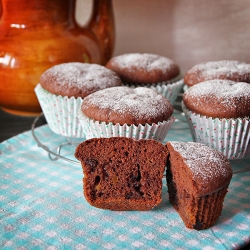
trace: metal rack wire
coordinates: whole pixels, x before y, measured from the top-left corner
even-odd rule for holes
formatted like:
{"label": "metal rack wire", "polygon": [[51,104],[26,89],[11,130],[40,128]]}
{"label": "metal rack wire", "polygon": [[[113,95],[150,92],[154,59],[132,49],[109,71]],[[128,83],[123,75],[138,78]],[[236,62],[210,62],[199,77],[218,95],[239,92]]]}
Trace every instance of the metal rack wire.
{"label": "metal rack wire", "polygon": [[42,144],[38,138],[35,133],[35,128],[38,121],[43,115],[43,113],[42,113],[37,117],[36,117],[32,124],[31,129],[33,137],[37,143],[38,147],[40,147],[44,149],[44,150],[48,152],[48,156],[51,161],[55,161],[59,159],[59,158],[71,163],[75,164],[80,165],[80,162],[76,160],[73,160],[69,158],[65,157],[61,155],[61,148],[67,145],[77,146],[72,142],[71,142],[69,138],[66,137],[67,141],[62,143],[57,147],[56,152],[53,151],[46,146],[47,145]]}
{"label": "metal rack wire", "polygon": [[[44,149],[44,150],[48,152],[48,156],[51,161],[55,161],[59,159],[65,160],[66,161],[77,165],[81,165],[81,164],[78,160],[74,160],[61,155],[61,151],[62,147],[69,145],[76,147],[76,144],[70,140],[70,138],[65,137],[67,141],[60,144],[57,148],[55,152],[42,143],[35,133],[36,124],[43,115],[43,113],[42,113],[37,117],[36,117],[32,124],[31,129],[34,140],[37,142],[38,147],[40,147]],[[233,174],[243,173],[246,172],[250,172],[250,166],[243,169],[235,170],[234,169]]]}

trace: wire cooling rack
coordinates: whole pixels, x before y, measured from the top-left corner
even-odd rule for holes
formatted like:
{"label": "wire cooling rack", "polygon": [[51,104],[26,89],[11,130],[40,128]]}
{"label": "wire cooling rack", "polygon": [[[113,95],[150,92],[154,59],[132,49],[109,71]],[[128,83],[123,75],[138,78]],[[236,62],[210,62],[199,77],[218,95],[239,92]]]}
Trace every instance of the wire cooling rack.
{"label": "wire cooling rack", "polygon": [[48,152],[48,156],[51,161],[55,161],[59,159],[59,158],[68,162],[75,164],[80,165],[80,162],[76,160],[73,160],[69,158],[62,155],[61,156],[61,151],[62,147],[69,145],[76,147],[77,145],[73,142],[70,139],[70,138],[65,137],[67,141],[60,144],[55,151],[54,151],[49,148],[39,140],[41,139],[37,137],[35,133],[35,131],[36,125],[40,118],[43,117],[43,113],[42,113],[37,117],[36,117],[32,124],[31,129],[33,138],[37,143],[38,147],[40,147],[44,149],[44,150]]}
{"label": "wire cooling rack", "polygon": [[[42,142],[41,143],[41,139],[36,135],[35,130],[37,124],[39,120],[43,117],[43,113],[42,113],[37,117],[35,118],[33,122],[31,127],[32,135],[38,146],[39,147],[43,148],[44,150],[48,152],[48,156],[51,161],[55,161],[59,159],[65,160],[66,161],[77,165],[81,165],[81,164],[78,160],[74,160],[64,156],[61,153],[61,149],[66,146],[70,146],[74,147],[74,151],[77,145],[77,144],[69,138],[68,137],[64,137],[66,138],[66,142],[63,142],[58,145],[55,151],[51,149]],[[246,172],[250,172],[250,164],[249,166],[242,169],[233,170],[233,174],[243,173]]]}

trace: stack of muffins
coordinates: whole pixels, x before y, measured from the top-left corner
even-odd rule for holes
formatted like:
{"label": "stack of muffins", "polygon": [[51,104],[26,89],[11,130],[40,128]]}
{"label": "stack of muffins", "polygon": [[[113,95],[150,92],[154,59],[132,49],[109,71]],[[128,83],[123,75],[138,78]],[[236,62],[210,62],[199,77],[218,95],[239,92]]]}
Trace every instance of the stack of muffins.
{"label": "stack of muffins", "polygon": [[43,73],[40,78],[40,83],[36,86],[35,91],[36,94],[48,124],[52,131],[58,134],[66,137],[83,138],[85,135],[78,119],[78,111],[82,104],[83,99],[90,94],[102,89],[115,86],[122,86],[122,82],[117,74],[103,66],[102,65],[74,62],[72,63],[65,63],[53,66]]}
{"label": "stack of muffins", "polygon": [[[183,85],[183,81],[176,82],[180,77],[180,69],[171,59],[157,55],[151,54],[126,54],[121,56],[125,64],[123,65],[118,57],[111,58],[106,67],[94,64],[80,63],[66,63],[54,66],[43,73],[35,90],[37,96],[49,126],[53,132],[68,137],[87,137],[87,139],[97,137],[104,137],[123,136],[136,139],[154,139],[162,142],[165,138],[170,128],[174,121],[172,104],[176,98]],[[124,75],[130,76],[134,83],[137,79],[137,88],[129,87],[124,86]],[[171,96],[171,101],[167,98]],[[161,91],[157,91],[160,87]]]}
{"label": "stack of muffins", "polygon": [[218,61],[203,63],[196,65],[186,72],[184,79],[185,84],[189,88],[184,92],[182,106],[187,118],[192,136],[194,141],[203,143],[222,152],[228,159],[240,159],[250,156],[250,125],[249,121],[250,113],[250,64],[237,61],[223,60],[225,61]]}
{"label": "stack of muffins", "polygon": [[131,53],[111,58],[107,63],[106,67],[117,73],[125,86],[105,89],[92,94],[84,99],[79,116],[80,121],[84,129],[87,139],[98,137],[115,137],[119,136],[137,139],[154,139],[163,142],[170,128],[174,121],[173,112],[173,104],[183,85],[183,81],[177,81],[180,77],[180,68],[171,59],[161,56],[153,54],[147,54]]}
{"label": "stack of muffins", "polygon": [[178,65],[172,60],[166,57],[161,56],[154,54],[150,54],[146,53],[142,54],[138,53],[128,53],[111,58],[107,63],[106,67],[114,71],[118,74],[125,85],[131,87],[146,87],[151,88],[155,90],[159,93],[165,96],[173,105],[176,100],[178,95],[183,87],[183,81],[180,69]]}
{"label": "stack of muffins", "polygon": [[[199,230],[207,228],[213,225],[221,214],[224,200],[232,175],[232,169],[229,161],[225,155],[209,146],[196,142],[187,143],[170,141],[166,145],[162,144],[174,121],[173,112],[173,104],[184,83],[181,79],[179,67],[169,58],[151,54],[136,54],[123,55],[111,58],[105,67],[93,64],[69,63],[55,66],[48,70],[41,76],[41,80],[35,90],[49,126],[55,133],[69,137],[86,137],[86,140],[78,145],[75,151],[75,157],[81,162],[84,175],[83,183],[84,195],[89,204],[98,208],[114,210],[151,210],[161,202],[162,188],[162,179],[166,168],[166,177],[170,202],[179,214],[187,227]],[[208,92],[212,97],[209,85],[218,92],[215,86],[228,86],[222,88],[244,89],[246,94],[241,94],[241,100],[242,104],[240,116],[249,116],[249,87],[242,83],[228,82],[228,80],[210,80],[204,82],[205,88],[204,93]],[[202,83],[198,83],[197,86],[191,87],[184,93],[183,108],[192,123],[194,111],[201,115],[200,106],[194,103],[204,100],[194,94],[196,89],[203,96]],[[249,128],[248,121],[237,118],[237,131],[243,133],[239,136],[249,141],[248,137],[242,132],[248,128],[242,128],[238,123],[244,123]],[[244,148],[243,156],[250,150]],[[196,141],[195,132],[191,130]],[[198,108],[193,111],[193,106]]]}

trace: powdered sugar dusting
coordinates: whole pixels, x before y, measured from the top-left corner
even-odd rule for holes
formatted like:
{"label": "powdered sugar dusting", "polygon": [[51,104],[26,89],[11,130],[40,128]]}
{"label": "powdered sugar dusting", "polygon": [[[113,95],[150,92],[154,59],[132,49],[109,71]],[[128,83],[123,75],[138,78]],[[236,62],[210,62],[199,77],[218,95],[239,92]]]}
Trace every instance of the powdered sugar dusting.
{"label": "powdered sugar dusting", "polygon": [[144,69],[144,70],[149,72],[155,70],[159,70],[163,72],[164,73],[168,71],[174,64],[174,63],[171,59],[157,55],[144,53],[145,54],[136,53],[132,53],[130,54],[124,54],[113,58],[115,64],[116,64],[122,69],[134,68],[137,69]]}
{"label": "powdered sugar dusting", "polygon": [[202,82],[191,87],[184,93],[183,100],[186,105],[189,100],[188,107],[192,110],[197,108],[196,112],[198,112],[201,107],[205,108],[213,109],[215,113],[220,113],[219,111],[226,113],[235,112],[235,110],[242,113],[244,108],[245,110],[244,116],[250,116],[250,84],[243,82],[237,82],[226,80],[210,80],[208,81]]}
{"label": "powdered sugar dusting", "polygon": [[241,81],[243,81],[247,79],[250,80],[250,64],[244,62],[240,62],[235,60],[223,60],[219,61],[214,61],[201,63],[196,65],[190,69],[187,73],[188,74],[196,74],[198,78],[201,77],[207,80],[219,78],[223,77],[225,79]]}
{"label": "powdered sugar dusting", "polygon": [[91,93],[100,89],[108,88],[109,87],[122,85],[119,76],[114,72],[101,65],[75,62],[76,63],[65,63],[54,66],[49,69],[43,73],[41,77],[40,82],[43,87],[49,91],[47,82],[51,82],[56,86],[58,94],[64,91],[78,91],[82,92]]}
{"label": "powdered sugar dusting", "polygon": [[223,154],[218,151],[203,144],[195,142],[182,142],[172,141],[168,142],[173,146],[174,150],[180,153],[189,169],[192,171],[193,177],[195,181],[198,180],[199,184],[201,181],[205,185],[209,185],[212,181],[216,183],[216,180],[220,180],[225,178],[226,182],[230,180],[232,173],[232,169],[228,160]]}
{"label": "powdered sugar dusting", "polygon": [[249,97],[250,99],[250,84],[243,82],[236,82],[228,80],[210,80],[198,84],[192,87],[187,90],[187,95],[195,95],[195,97],[204,96],[214,96],[219,99],[223,101],[229,100],[232,98],[236,98]]}
{"label": "powdered sugar dusting", "polygon": [[129,113],[129,114],[137,119],[143,118],[146,119],[164,114],[170,114],[169,117],[173,112],[173,108],[170,102],[165,97],[153,90],[148,88],[143,87],[139,87],[134,89],[127,87],[113,87],[107,89],[96,92],[92,94],[85,98],[82,107],[88,106],[92,106],[99,107],[101,111],[101,109],[109,109],[118,113],[119,114]]}

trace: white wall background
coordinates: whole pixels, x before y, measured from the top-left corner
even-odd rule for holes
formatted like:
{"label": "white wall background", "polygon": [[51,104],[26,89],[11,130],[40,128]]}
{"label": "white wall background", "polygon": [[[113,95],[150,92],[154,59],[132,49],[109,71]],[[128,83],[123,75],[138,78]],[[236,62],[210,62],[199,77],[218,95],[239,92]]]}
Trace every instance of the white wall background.
{"label": "white wall background", "polygon": [[[116,43],[114,55],[132,52],[144,52],[155,53],[169,57],[179,64],[183,71],[202,61],[229,59],[245,61],[250,63],[250,0],[178,0],[113,0],[113,6],[115,15],[116,31]],[[88,18],[92,4],[92,0],[78,0],[76,16],[78,21],[83,25]]]}

